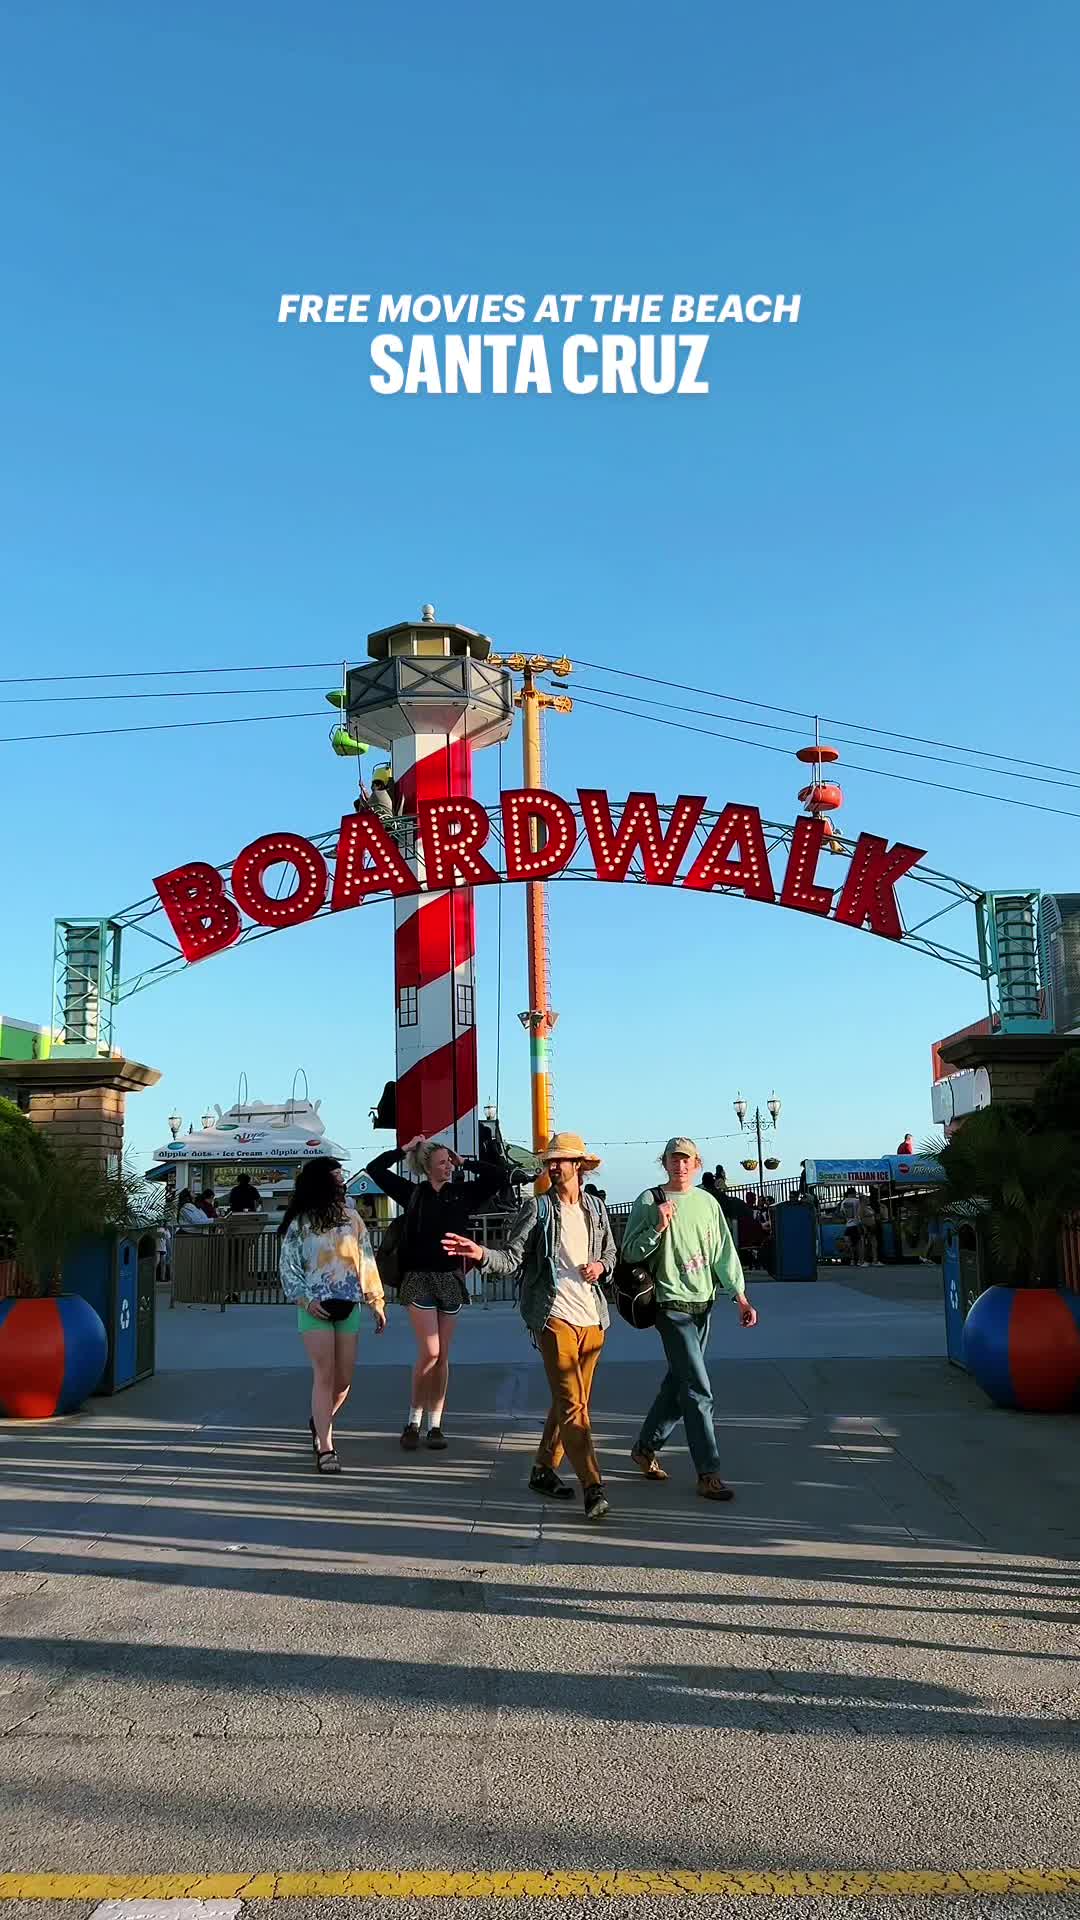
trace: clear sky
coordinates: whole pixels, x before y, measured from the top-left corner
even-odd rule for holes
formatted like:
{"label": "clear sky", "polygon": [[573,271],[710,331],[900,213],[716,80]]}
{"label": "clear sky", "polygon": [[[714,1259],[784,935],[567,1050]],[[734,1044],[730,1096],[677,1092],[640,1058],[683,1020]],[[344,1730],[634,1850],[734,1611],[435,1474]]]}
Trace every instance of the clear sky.
{"label": "clear sky", "polygon": [[[277,712],[319,713],[324,673],[208,677],[243,694],[72,704],[70,694],[151,691],[162,682],[68,683],[69,674],[363,658],[367,631],[434,605],[510,649],[547,649],[801,710],[1075,766],[1077,10],[1071,4],[684,4],[523,10],[419,1],[403,13],[345,4],[190,0],[173,7],[39,0],[5,21],[2,673],[49,679],[2,689],[4,735]],[[709,1158],[736,1159],[732,1097],[783,1096],[780,1157],[891,1151],[904,1131],[929,1132],[929,1044],[984,1011],[978,982],[868,936],[743,903],[566,884],[552,889],[557,1119],[607,1143],[697,1131]],[[116,911],[148,892],[153,875],[188,858],[225,859],[261,831],[330,828],[351,799],[350,771],[327,748],[329,711],[274,724],[3,745],[5,914],[0,1009],[47,1020],[52,916]],[[277,327],[282,290],[800,290],[798,327],[722,328],[710,349],[708,398],[378,398],[368,388],[367,330]],[[302,1064],[333,1133],[360,1159],[376,1147],[365,1116],[393,1068],[391,918],[382,910],[318,923],[207,963],[122,1008],[117,1038],[164,1079],[129,1105],[129,1140],[140,1156],[167,1137],[166,1115],[233,1100],[241,1069],[259,1098],[284,1098]],[[849,771],[842,826],[916,841],[934,866],[984,885],[1076,888],[1079,799],[1067,790],[881,756],[886,767],[1062,807],[1064,818]],[[795,816],[795,761],[582,708],[550,726],[551,783],[707,793]],[[500,1103],[509,1136],[528,1138],[522,895],[504,895]],[[496,902],[480,899],[481,1092],[496,1090]],[[648,1147],[605,1146],[608,1191],[622,1195],[647,1181]]]}

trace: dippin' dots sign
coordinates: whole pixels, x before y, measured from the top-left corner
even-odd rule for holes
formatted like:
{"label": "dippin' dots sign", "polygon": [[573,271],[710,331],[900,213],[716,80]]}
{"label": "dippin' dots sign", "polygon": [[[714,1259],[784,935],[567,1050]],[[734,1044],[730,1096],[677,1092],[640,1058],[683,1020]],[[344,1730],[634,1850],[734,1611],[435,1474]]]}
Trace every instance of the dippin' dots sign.
{"label": "dippin' dots sign", "polygon": [[796,325],[800,319],[800,293],[546,293],[534,303],[521,293],[395,294],[297,292],[279,295],[278,325],[371,327],[369,384],[376,394],[550,394],[557,389],[576,396],[600,394],[705,395],[711,390],[704,363],[715,330],[724,326]]}

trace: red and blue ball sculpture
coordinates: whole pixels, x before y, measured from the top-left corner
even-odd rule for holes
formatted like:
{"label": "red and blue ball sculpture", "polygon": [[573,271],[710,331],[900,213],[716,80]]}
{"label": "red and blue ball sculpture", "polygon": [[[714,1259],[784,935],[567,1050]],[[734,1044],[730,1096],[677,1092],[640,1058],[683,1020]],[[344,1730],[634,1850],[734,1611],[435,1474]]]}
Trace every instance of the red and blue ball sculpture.
{"label": "red and blue ball sculpture", "polygon": [[57,1298],[0,1300],[0,1412],[12,1418],[40,1419],[74,1411],[98,1385],[106,1368],[108,1349],[106,1330],[94,1308],[79,1296],[62,1296]]}
{"label": "red and blue ball sculpture", "polygon": [[1064,1412],[1080,1405],[1080,1296],[1047,1288],[1027,1289],[994,1285],[975,1299],[964,1325],[963,1348],[965,1365],[989,1397],[999,1406],[1034,1412]]}

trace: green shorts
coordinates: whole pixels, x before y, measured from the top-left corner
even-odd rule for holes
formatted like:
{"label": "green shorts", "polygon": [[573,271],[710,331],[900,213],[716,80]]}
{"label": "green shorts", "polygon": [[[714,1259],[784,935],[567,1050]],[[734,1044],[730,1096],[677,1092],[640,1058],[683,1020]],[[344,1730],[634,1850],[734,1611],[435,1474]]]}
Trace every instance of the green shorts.
{"label": "green shorts", "polygon": [[345,1334],[357,1334],[360,1330],[360,1309],[359,1302],[345,1319],[332,1323],[311,1314],[303,1307],[297,1308],[297,1318],[298,1330],[302,1333],[313,1331],[328,1330]]}

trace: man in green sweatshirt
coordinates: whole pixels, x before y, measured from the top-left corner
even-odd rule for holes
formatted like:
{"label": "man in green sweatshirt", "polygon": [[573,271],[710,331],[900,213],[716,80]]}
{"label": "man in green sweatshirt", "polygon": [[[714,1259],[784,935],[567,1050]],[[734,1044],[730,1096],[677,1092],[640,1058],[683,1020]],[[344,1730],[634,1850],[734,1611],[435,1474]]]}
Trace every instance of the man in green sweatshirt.
{"label": "man in green sweatshirt", "polygon": [[726,1219],[710,1194],[693,1185],[702,1163],[694,1142],[683,1136],[668,1141],[662,1160],[667,1177],[663,1200],[658,1203],[653,1188],[637,1197],[626,1225],[621,1250],[622,1260],[646,1266],[654,1276],[657,1302],[656,1323],[668,1363],[667,1373],[644,1421],[632,1457],[647,1479],[667,1479],[657,1456],[680,1420],[684,1420],[689,1448],[698,1473],[697,1492],[706,1498],[721,1501],[735,1497],[718,1472],[720,1463],[713,1422],[713,1395],[705,1359],[712,1309],[719,1290],[733,1297],[742,1327],[753,1328],[758,1316],[747,1299],[742,1269]]}

